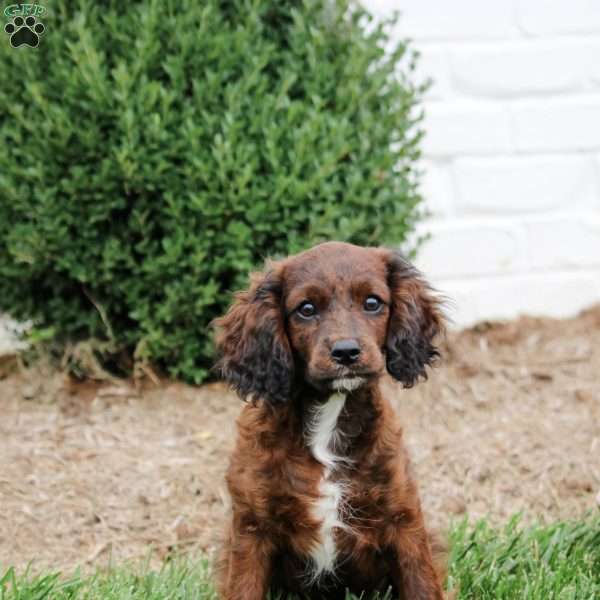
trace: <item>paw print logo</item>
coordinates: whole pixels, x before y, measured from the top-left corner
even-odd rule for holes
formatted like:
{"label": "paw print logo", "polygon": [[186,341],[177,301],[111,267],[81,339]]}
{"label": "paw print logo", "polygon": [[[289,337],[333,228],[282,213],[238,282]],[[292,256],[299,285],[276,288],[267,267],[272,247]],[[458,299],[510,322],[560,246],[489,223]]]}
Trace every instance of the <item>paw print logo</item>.
{"label": "paw print logo", "polygon": [[24,18],[20,16],[16,16],[10,22],[6,24],[4,30],[10,37],[10,43],[13,48],[17,48],[21,46],[26,45],[34,48],[38,46],[40,36],[45,32],[45,26],[37,19],[33,16],[28,16]]}

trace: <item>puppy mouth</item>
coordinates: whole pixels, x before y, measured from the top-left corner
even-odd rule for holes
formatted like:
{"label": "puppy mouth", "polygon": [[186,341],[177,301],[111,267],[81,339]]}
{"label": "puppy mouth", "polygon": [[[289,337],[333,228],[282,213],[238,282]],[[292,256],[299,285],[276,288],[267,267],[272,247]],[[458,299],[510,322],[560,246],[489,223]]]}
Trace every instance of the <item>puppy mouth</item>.
{"label": "puppy mouth", "polygon": [[356,371],[347,367],[342,367],[333,374],[323,379],[322,383],[329,389],[340,392],[350,392],[358,389],[366,384],[377,376],[377,373],[369,371]]}
{"label": "puppy mouth", "polygon": [[367,383],[367,377],[353,374],[348,375],[330,380],[329,387],[334,390],[340,392],[350,392],[355,390]]}

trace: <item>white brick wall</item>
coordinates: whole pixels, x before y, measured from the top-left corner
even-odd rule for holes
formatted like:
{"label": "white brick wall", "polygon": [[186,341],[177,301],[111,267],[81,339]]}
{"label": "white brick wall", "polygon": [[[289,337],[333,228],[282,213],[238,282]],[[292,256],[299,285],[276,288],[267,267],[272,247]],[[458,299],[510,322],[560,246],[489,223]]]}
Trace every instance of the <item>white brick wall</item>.
{"label": "white brick wall", "polygon": [[427,94],[423,167],[426,171],[422,189],[433,216],[422,228],[432,234],[417,263],[452,301],[450,313],[457,325],[469,324],[481,319],[513,317],[521,313],[567,316],[600,299],[600,0],[374,0],[364,3],[378,16],[388,16],[398,9],[402,15],[394,35],[413,39],[414,47],[421,52],[420,74],[436,81]]}
{"label": "white brick wall", "polygon": [[19,341],[19,333],[22,333],[24,329],[28,325],[20,325],[11,319],[0,314],[0,358],[5,354],[12,354],[17,349],[22,349],[26,345]]}

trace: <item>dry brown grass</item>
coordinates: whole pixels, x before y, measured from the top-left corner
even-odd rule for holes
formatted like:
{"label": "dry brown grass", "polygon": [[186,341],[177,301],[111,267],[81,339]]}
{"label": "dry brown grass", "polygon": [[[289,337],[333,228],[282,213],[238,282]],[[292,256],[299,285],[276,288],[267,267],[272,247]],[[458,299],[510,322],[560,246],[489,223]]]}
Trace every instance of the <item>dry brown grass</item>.
{"label": "dry brown grass", "polygon": [[[58,374],[40,370],[7,376],[0,384],[0,565],[24,567],[31,560],[35,567],[71,568],[77,564],[90,565],[146,556],[152,547],[158,561],[174,548],[212,551],[222,526],[224,499],[223,475],[234,434],[234,419],[241,406],[238,399],[219,384],[196,388],[170,382],[137,390],[123,383],[74,384]],[[596,506],[600,486],[600,306],[574,319],[562,321],[526,318],[500,325],[486,324],[449,336],[444,363],[426,383],[406,392],[390,384],[388,390],[402,415],[430,521],[442,526],[465,513],[472,517],[487,515],[497,524],[516,511],[523,511],[526,518],[570,518]]]}

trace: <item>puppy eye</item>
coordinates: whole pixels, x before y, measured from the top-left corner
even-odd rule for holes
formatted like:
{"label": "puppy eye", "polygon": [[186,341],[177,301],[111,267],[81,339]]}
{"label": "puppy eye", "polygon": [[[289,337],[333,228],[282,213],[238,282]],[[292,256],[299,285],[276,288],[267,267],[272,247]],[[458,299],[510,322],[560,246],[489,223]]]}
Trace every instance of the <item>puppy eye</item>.
{"label": "puppy eye", "polygon": [[366,298],[363,306],[365,311],[370,312],[378,312],[381,308],[383,304],[379,298],[375,296],[370,296]]}
{"label": "puppy eye", "polygon": [[297,312],[301,317],[305,319],[309,319],[313,317],[316,313],[316,307],[312,303],[308,302],[304,302],[298,307]]}

